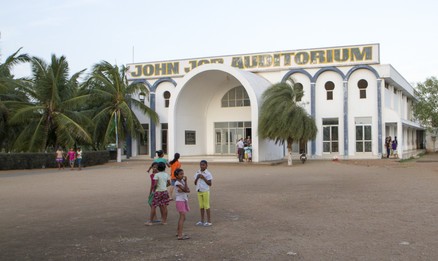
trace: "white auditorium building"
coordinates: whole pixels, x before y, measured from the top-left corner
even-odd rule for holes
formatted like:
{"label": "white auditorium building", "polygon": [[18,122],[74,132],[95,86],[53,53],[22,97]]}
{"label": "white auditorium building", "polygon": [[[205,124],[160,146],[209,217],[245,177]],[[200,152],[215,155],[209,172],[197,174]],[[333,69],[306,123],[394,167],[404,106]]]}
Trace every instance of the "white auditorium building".
{"label": "white auditorium building", "polygon": [[380,55],[379,44],[359,45],[246,54],[128,64],[128,81],[144,82],[150,92],[144,101],[147,105],[158,113],[161,122],[155,124],[144,115],[136,113],[146,130],[145,136],[132,140],[131,156],[142,155],[155,156],[155,150],[163,149],[171,159],[176,151],[183,157],[205,157],[210,159],[232,157],[237,161],[236,152],[237,139],[250,137],[252,141],[254,162],[269,161],[283,159],[287,154],[286,145],[277,145],[272,141],[258,138],[258,122],[263,92],[273,84],[292,78],[298,87],[303,87],[304,95],[299,102],[315,120],[318,128],[316,139],[305,144],[293,144],[293,155],[296,159],[300,150],[305,148],[310,159],[331,159],[335,157],[342,159],[375,159],[387,156],[384,142],[386,136],[397,136],[399,157],[407,158],[424,149],[425,129],[413,119],[413,108],[415,100],[413,87],[390,64],[380,64]]}

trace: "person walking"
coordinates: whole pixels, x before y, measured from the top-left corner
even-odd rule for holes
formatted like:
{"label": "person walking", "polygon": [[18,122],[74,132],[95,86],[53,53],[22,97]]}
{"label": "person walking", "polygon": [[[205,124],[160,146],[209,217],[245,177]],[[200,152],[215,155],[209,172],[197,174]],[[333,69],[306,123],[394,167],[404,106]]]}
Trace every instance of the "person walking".
{"label": "person walking", "polygon": [[78,147],[76,153],[76,158],[78,166],[78,170],[80,171],[82,167],[82,151],[80,147]]}
{"label": "person walking", "polygon": [[[195,224],[198,226],[212,226],[211,220],[210,201],[210,188],[212,185],[212,181],[213,177],[211,173],[207,170],[208,164],[206,160],[200,160],[200,169],[195,173],[194,178],[194,184],[196,185],[196,189],[198,197],[201,219],[200,221]],[[207,221],[205,221],[205,211],[207,215]]]}
{"label": "person walking", "polygon": [[65,169],[64,164],[64,156],[65,154],[61,147],[58,147],[57,151],[55,153],[56,157],[56,161],[58,168],[58,170],[60,170],[62,166],[63,169]]}
{"label": "person walking", "polygon": [[171,178],[171,185],[169,188],[169,196],[172,201],[173,198],[173,193],[176,180],[175,174],[174,171],[181,168],[181,162],[179,161],[180,155],[179,153],[175,153],[174,156],[174,157],[169,163],[171,170],[170,176]]}
{"label": "person walking", "polygon": [[183,227],[186,217],[186,213],[190,211],[188,200],[188,194],[190,190],[187,184],[187,178],[184,174],[183,169],[177,168],[174,173],[176,178],[175,184],[176,208],[179,213],[179,217],[177,229],[177,240],[183,240],[190,239],[190,237],[186,235],[183,235]]}
{"label": "person walking", "polygon": [[146,225],[152,225],[152,222],[151,222],[156,214],[156,209],[157,205],[160,209],[161,217],[161,223],[166,226],[167,222],[167,207],[169,203],[169,196],[167,188],[170,184],[170,175],[165,172],[166,166],[164,162],[159,162],[157,166],[158,172],[154,175],[153,179],[156,181],[153,200],[152,201],[152,208],[150,216],[150,222],[147,222]]}
{"label": "person walking", "polygon": [[240,138],[236,145],[237,149],[238,159],[239,157],[239,162],[243,162],[244,152],[244,145],[245,147],[243,140],[243,138]]}
{"label": "person walking", "polygon": [[69,158],[70,169],[73,170],[76,157],[76,153],[73,148],[70,148],[70,149],[67,154],[68,160]]}

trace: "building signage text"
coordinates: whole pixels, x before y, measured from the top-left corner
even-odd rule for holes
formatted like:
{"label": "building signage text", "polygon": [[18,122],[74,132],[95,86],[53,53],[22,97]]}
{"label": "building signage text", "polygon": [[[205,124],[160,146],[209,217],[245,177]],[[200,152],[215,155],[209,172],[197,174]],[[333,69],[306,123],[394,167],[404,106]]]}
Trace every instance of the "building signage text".
{"label": "building signage text", "polygon": [[310,67],[335,66],[379,63],[379,44],[372,44],[369,45],[319,49],[266,53],[206,58],[148,63],[140,63],[128,64],[129,68],[128,78],[132,79],[141,78],[180,77],[198,67],[205,64],[227,64],[233,67],[254,72],[274,69],[276,70],[303,67]]}

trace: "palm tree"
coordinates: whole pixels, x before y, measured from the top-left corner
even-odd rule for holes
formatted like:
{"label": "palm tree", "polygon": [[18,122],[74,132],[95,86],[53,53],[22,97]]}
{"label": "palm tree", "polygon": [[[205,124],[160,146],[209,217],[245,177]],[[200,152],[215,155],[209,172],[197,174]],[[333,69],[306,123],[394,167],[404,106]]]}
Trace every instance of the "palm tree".
{"label": "palm tree", "polygon": [[0,151],[4,149],[8,152],[11,148],[11,140],[13,140],[16,132],[9,124],[9,119],[11,111],[9,108],[7,108],[4,102],[11,100],[20,101],[27,100],[27,98],[23,93],[18,91],[17,87],[23,79],[15,79],[15,78],[11,71],[14,66],[20,63],[28,62],[30,58],[27,54],[22,54],[18,55],[21,49],[21,48],[14,53],[8,57],[6,59],[4,63],[0,63]]}
{"label": "palm tree", "polygon": [[260,138],[274,140],[276,144],[283,144],[287,141],[288,155],[288,165],[292,165],[292,145],[294,141],[299,141],[306,142],[316,137],[317,129],[313,118],[307,113],[303,107],[299,106],[296,102],[297,97],[302,97],[303,93],[292,86],[296,85],[291,80],[291,83],[283,82],[275,84],[265,91],[262,96],[263,99],[260,114],[258,130]]}
{"label": "palm tree", "polygon": [[91,137],[84,127],[87,123],[87,118],[77,110],[86,100],[86,96],[78,96],[78,79],[84,70],[69,77],[69,68],[65,56],[58,57],[52,55],[50,65],[38,57],[32,57],[31,61],[32,75],[28,81],[21,83],[19,87],[21,91],[25,93],[28,98],[26,101],[9,101],[4,103],[15,111],[10,120],[11,125],[27,126],[19,132],[13,146],[15,151],[47,151],[47,147],[54,147],[64,145],[71,146],[77,143],[91,143]]}
{"label": "palm tree", "polygon": [[121,148],[127,133],[132,137],[136,137],[140,134],[144,133],[143,127],[132,109],[136,109],[148,116],[156,123],[159,121],[157,113],[151,109],[142,102],[133,98],[135,94],[142,93],[148,94],[148,90],[144,84],[138,83],[129,83],[126,77],[127,70],[123,65],[120,69],[117,65],[112,65],[106,61],[102,61],[94,66],[86,85],[90,92],[91,104],[96,105],[95,109],[95,113],[92,120],[95,125],[94,134],[95,142],[106,144],[115,141],[117,148],[117,161],[121,163]]}

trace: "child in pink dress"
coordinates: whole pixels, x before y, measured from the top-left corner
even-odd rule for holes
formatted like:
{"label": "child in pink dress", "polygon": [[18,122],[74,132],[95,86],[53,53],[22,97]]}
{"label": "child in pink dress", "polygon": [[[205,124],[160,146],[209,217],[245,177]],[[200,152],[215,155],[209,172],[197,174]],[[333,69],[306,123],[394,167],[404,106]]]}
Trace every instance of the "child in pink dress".
{"label": "child in pink dress", "polygon": [[176,208],[179,213],[179,217],[177,229],[177,240],[185,240],[190,238],[186,235],[183,235],[183,225],[186,217],[186,213],[190,210],[188,203],[188,195],[187,195],[190,191],[187,184],[187,178],[184,174],[184,171],[181,169],[176,169],[174,173],[176,179],[174,187],[175,187],[175,192],[176,198],[175,200],[176,204]]}
{"label": "child in pink dress", "polygon": [[67,154],[68,159],[69,157],[69,161],[70,165],[72,171],[73,170],[76,157],[76,153],[73,148],[70,148],[69,152]]}

